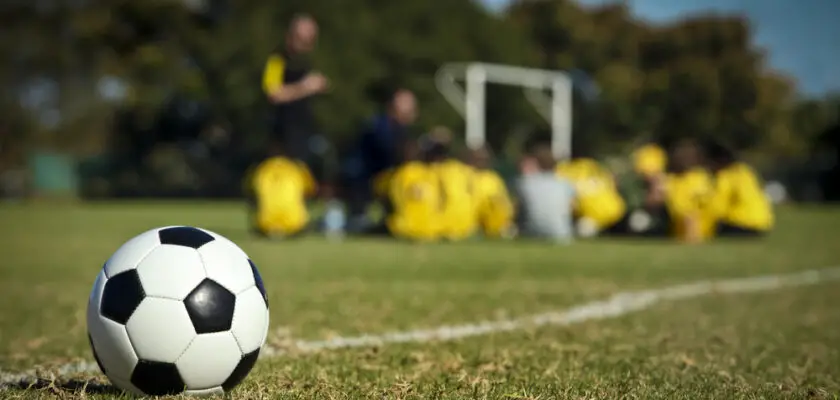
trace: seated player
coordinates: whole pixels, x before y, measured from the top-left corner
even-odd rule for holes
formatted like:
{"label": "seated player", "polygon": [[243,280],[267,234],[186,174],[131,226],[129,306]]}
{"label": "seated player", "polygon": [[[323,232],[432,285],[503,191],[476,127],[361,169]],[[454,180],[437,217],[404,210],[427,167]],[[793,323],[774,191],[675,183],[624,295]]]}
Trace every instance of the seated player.
{"label": "seated player", "polygon": [[569,243],[573,238],[573,206],[575,194],[573,184],[567,179],[557,174],[557,163],[552,153],[551,147],[550,136],[538,136],[530,140],[526,153],[520,165],[522,174],[517,183],[517,191],[519,199],[519,208],[517,215],[519,228],[522,236],[547,240],[557,243]]}
{"label": "seated player", "polygon": [[417,106],[414,94],[406,89],[400,88],[389,91],[384,109],[365,125],[349,156],[344,163],[345,196],[351,217],[349,229],[356,232],[366,230],[372,222],[368,220],[368,209],[371,198],[371,182],[380,181],[382,176],[387,176],[386,171],[391,171],[399,164],[404,149],[399,148],[408,136],[408,132],[417,116]]}
{"label": "seated player", "polygon": [[670,235],[670,225],[667,210],[665,206],[665,195],[664,188],[667,176],[666,171],[668,163],[666,151],[657,143],[648,143],[635,150],[632,156],[633,170],[642,181],[645,195],[642,209],[633,212],[635,217],[631,217],[631,226],[636,218],[635,227],[642,236],[655,237],[666,237]]}
{"label": "seated player", "polygon": [[637,148],[632,157],[634,171],[646,180],[652,180],[665,174],[667,163],[667,155],[665,150],[657,144],[650,143]]}
{"label": "seated player", "polygon": [[254,170],[249,180],[249,197],[251,206],[252,228],[258,235],[270,237],[288,237],[302,233],[309,223],[309,215],[306,203],[307,197],[314,195],[316,191],[316,184],[306,165],[301,162],[280,156],[275,156],[267,159],[258,165]]}
{"label": "seated player", "polygon": [[473,194],[475,170],[470,166],[453,157],[450,153],[449,148],[445,143],[433,142],[426,151],[428,160],[440,186],[441,203],[440,228],[441,237],[453,241],[468,239],[474,235],[479,227]]}
{"label": "seated player", "polygon": [[762,187],[760,179],[757,174],[749,165],[738,161],[732,151],[719,144],[712,144],[709,149],[709,166],[714,174],[714,193],[708,206],[718,219],[716,232],[718,236],[731,237],[756,237],[764,235],[772,229],[774,222],[774,215],[772,206]]}
{"label": "seated player", "polygon": [[514,219],[514,206],[504,181],[499,174],[490,168],[491,153],[485,146],[471,152],[471,163],[475,170],[473,185],[473,196],[478,222],[485,236],[491,238],[510,238],[515,234]]}
{"label": "seated player", "polygon": [[694,140],[686,139],[677,143],[672,150],[672,155],[673,172],[668,175],[665,182],[665,203],[668,213],[671,226],[670,234],[679,240],[692,243],[705,241],[713,237],[715,232],[716,219],[713,213],[709,210],[708,205],[713,193],[713,181],[711,175],[703,167],[703,156],[699,145]]}
{"label": "seated player", "polygon": [[438,226],[441,203],[441,196],[437,176],[431,167],[420,159],[419,147],[415,141],[408,141],[405,145],[405,163],[401,166],[396,168],[381,188],[387,192],[387,215],[385,225],[388,233],[394,237],[416,241],[434,241],[439,238],[440,230]]}
{"label": "seated player", "polygon": [[558,175],[566,178],[574,184],[576,194],[575,211],[575,216],[577,220],[578,232],[581,236],[592,236],[597,234],[612,235],[620,235],[629,233],[626,204],[618,189],[613,174],[596,161],[589,158],[578,157],[566,160],[558,164],[556,171]]}

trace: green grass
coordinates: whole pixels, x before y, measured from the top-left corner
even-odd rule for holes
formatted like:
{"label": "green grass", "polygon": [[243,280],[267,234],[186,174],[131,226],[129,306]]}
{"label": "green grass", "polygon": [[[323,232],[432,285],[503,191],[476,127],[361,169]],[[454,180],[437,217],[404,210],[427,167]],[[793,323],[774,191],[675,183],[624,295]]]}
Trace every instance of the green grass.
{"label": "green grass", "polygon": [[[272,323],[269,342],[280,347],[296,339],[307,340],[522,316],[565,308],[625,290],[644,289],[703,279],[750,276],[840,265],[840,209],[782,209],[776,234],[761,242],[720,242],[696,247],[662,242],[592,241],[561,248],[534,243],[480,243],[418,245],[376,240],[353,240],[331,244],[314,237],[288,242],[263,242],[247,237],[244,208],[231,204],[162,203],[158,204],[2,205],[0,213],[0,370],[14,371],[90,358],[83,312],[93,279],[110,253],[129,237],[154,226],[186,224],[218,231],[241,245],[259,266],[269,292]],[[837,398],[840,394],[840,289],[837,284],[829,283],[756,294],[720,295],[662,304],[640,313],[564,327],[543,327],[447,342],[389,345],[379,348],[336,350],[263,359],[232,397],[244,399],[291,398],[641,398]],[[75,389],[61,382],[44,388],[7,389],[0,398],[113,398],[92,385],[104,378],[80,375],[81,383],[90,382],[88,389]]]}

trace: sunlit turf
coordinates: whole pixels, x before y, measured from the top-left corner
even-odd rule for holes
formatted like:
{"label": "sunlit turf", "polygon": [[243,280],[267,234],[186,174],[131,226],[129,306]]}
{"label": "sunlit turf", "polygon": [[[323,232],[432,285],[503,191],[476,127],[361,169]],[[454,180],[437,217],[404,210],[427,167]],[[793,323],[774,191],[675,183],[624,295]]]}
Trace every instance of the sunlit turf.
{"label": "sunlit turf", "polygon": [[[658,242],[592,240],[563,248],[535,243],[477,242],[458,244],[416,245],[380,240],[352,240],[331,244],[317,237],[279,243],[256,240],[246,235],[244,208],[235,204],[195,203],[137,204],[3,205],[0,214],[0,371],[15,371],[89,357],[83,311],[94,276],[108,257],[123,241],[148,228],[167,225],[196,225],[226,235],[244,248],[260,268],[270,295],[272,325],[269,342],[280,347],[294,339],[306,340],[515,317],[564,308],[626,290],[651,288],[702,279],[759,275],[840,265],[840,209],[781,209],[778,229],[771,237],[755,242],[727,241],[695,247]],[[830,284],[758,294],[716,296],[659,305],[650,310],[608,321],[595,321],[568,327],[548,327],[442,343],[390,345],[374,349],[337,350],[264,359],[233,397],[245,399],[272,398],[588,398],[834,398],[840,395],[840,290],[837,284]],[[84,396],[78,391],[58,388],[0,391],[0,398],[44,398]],[[112,398],[91,389],[83,395],[89,398]]]}

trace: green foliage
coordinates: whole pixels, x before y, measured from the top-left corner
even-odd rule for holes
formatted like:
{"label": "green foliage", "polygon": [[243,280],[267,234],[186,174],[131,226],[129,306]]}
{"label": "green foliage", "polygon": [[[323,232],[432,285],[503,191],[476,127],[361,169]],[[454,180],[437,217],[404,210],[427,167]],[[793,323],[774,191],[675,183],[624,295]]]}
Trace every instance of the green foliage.
{"label": "green foliage", "polygon": [[531,36],[544,55],[544,64],[549,67],[581,69],[593,76],[601,88],[601,98],[581,117],[596,120],[575,131],[575,135],[588,137],[602,147],[609,142],[630,142],[652,138],[665,138],[688,135],[716,138],[736,147],[745,148],[757,146],[779,155],[789,155],[803,149],[802,144],[806,137],[792,130],[790,114],[794,104],[793,87],[788,80],[769,71],[762,51],[753,43],[749,22],[740,16],[698,15],[670,25],[649,25],[631,18],[625,5],[614,5],[585,9],[571,1],[556,0],[543,2],[520,2],[510,9],[511,17],[522,26],[531,27]]}
{"label": "green foliage", "polygon": [[[53,139],[32,135],[34,145],[79,146],[79,140],[61,141],[53,138],[74,138],[86,131],[84,141],[106,142],[108,106],[93,96],[96,79],[105,75],[119,76],[130,84],[130,105],[141,113],[140,123],[149,123],[168,97],[179,94],[211,103],[217,116],[256,146],[264,129],[265,101],[260,89],[260,71],[268,53],[282,43],[286,22],[295,12],[308,11],[321,23],[322,35],[315,59],[317,68],[330,78],[331,90],[316,103],[324,132],[336,139],[347,138],[378,105],[367,95],[371,86],[386,80],[416,90],[422,106],[421,126],[446,125],[460,131],[463,121],[435,90],[434,73],[443,62],[478,61],[583,71],[597,82],[601,92],[596,101],[578,101],[575,106],[575,136],[597,152],[614,152],[641,140],[690,134],[716,137],[738,147],[751,147],[776,156],[800,154],[807,149],[810,138],[837,116],[819,101],[796,102],[792,83],[767,68],[763,51],[753,44],[749,22],[739,16],[700,15],[669,25],[651,25],[633,18],[622,4],[586,8],[567,0],[516,2],[504,15],[493,15],[472,0],[363,0],[347,2],[320,0],[269,2],[254,0],[231,1],[212,18],[191,13],[178,2],[162,1],[102,0],[41,12],[32,5],[7,6],[14,17],[4,29],[10,33],[0,38],[0,56],[13,61],[0,66],[0,77],[6,85],[42,76],[55,78],[62,87],[59,108],[73,117],[52,132]],[[513,129],[542,123],[514,88],[488,88],[488,136],[500,151]]]}

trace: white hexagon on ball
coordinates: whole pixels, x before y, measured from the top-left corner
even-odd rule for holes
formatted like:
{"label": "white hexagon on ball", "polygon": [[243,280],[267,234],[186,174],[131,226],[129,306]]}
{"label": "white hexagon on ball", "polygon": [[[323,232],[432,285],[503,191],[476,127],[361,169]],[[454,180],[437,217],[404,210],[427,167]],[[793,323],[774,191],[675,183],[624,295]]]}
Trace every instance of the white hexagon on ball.
{"label": "white hexagon on ball", "polygon": [[89,299],[87,314],[88,331],[92,350],[100,368],[118,388],[139,395],[169,395],[176,394],[201,395],[229,392],[245,378],[257,360],[268,329],[268,304],[263,283],[255,266],[237,245],[218,234],[197,228],[181,226],[171,226],[147,231],[128,241],[111,256],[98,275]]}
{"label": "white hexagon on ball", "polygon": [[183,300],[206,276],[202,260],[197,251],[188,247],[167,245],[160,245],[149,253],[136,267],[143,287],[147,296],[166,298],[177,300]]}

